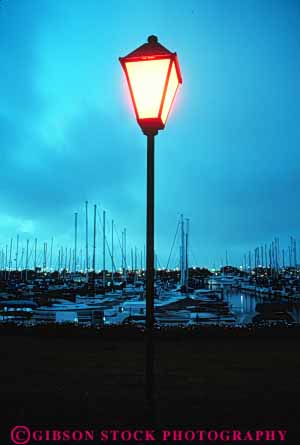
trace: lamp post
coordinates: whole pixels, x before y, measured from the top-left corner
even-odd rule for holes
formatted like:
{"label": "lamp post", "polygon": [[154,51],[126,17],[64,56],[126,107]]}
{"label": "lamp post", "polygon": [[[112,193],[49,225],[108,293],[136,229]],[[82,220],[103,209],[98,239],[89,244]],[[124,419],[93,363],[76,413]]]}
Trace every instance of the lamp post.
{"label": "lamp post", "polygon": [[151,406],[153,402],[154,374],[154,351],[153,338],[154,316],[154,138],[158,131],[164,129],[171,107],[179,85],[182,81],[177,55],[171,52],[159,43],[157,37],[152,35],[148,37],[148,42],[139,47],[126,56],[119,59],[126,77],[137,121],[147,138],[147,212],[146,235],[146,400]]}

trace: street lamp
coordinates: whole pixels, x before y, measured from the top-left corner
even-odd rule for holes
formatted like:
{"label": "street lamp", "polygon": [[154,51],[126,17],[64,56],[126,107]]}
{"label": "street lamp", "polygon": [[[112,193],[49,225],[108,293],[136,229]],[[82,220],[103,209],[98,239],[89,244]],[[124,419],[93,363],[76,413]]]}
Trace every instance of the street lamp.
{"label": "street lamp", "polygon": [[172,53],[159,43],[156,36],[150,36],[147,43],[141,46],[126,56],[119,59],[124,70],[126,77],[137,121],[145,135],[156,135],[159,130],[164,129],[167,118],[178,87],[182,80],[178,61],[176,53]]}
{"label": "street lamp", "polygon": [[179,85],[182,81],[177,55],[171,52],[159,43],[157,37],[152,35],[148,37],[148,42],[139,47],[126,56],[119,59],[125,73],[137,121],[147,138],[147,217],[146,240],[146,336],[147,340],[146,357],[146,398],[148,403],[153,403],[153,383],[154,379],[153,364],[154,353],[152,336],[154,323],[154,137],[160,130],[164,129],[171,107]]}

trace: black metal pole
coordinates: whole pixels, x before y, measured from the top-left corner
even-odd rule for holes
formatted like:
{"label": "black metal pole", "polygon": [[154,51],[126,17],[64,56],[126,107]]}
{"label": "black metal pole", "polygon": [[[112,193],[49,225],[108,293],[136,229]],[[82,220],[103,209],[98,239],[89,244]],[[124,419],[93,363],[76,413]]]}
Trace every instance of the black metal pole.
{"label": "black metal pole", "polygon": [[146,379],[146,400],[149,407],[153,406],[154,396],[154,345],[153,338],[154,316],[154,138],[156,133],[147,134],[147,213],[146,236],[146,367],[145,371]]}

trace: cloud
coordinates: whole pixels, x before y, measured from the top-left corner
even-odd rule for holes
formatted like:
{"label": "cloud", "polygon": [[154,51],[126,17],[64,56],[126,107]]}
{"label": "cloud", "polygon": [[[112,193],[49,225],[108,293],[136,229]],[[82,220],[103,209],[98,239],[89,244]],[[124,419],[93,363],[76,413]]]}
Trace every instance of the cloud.
{"label": "cloud", "polygon": [[[0,193],[2,237],[8,238],[17,232],[49,239],[53,236],[65,244],[72,243],[74,211],[80,214],[80,230],[84,233],[84,202],[88,200],[91,214],[93,204],[106,209],[108,221],[113,217],[120,231],[127,226],[129,246],[137,244],[142,250],[145,236],[146,141],[134,121],[121,97],[121,67],[116,68],[118,55],[130,50],[135,39],[142,37],[146,29],[155,28],[155,32],[173,43],[178,37],[184,82],[166,129],[156,137],[156,244],[158,253],[167,258],[180,212],[191,219],[191,246],[198,261],[207,261],[230,247],[238,259],[240,252],[277,235],[287,238],[289,234],[300,236],[297,200],[300,192],[299,171],[300,159],[298,122],[300,95],[297,74],[299,70],[299,8],[291,1],[286,7],[275,5],[271,15],[268,7],[260,2],[241,7],[233,1],[221,11],[215,2],[193,2],[194,15],[173,5],[171,9],[157,2],[155,12],[147,16],[145,2],[123,4],[115,11],[117,2],[104,5],[92,0],[87,8],[83,2],[56,2],[31,0],[16,2],[4,0],[0,5],[0,139],[0,160],[1,164]],[[189,28],[189,32],[175,38],[173,29]],[[167,26],[165,20],[167,14],[172,26]],[[132,28],[129,36],[125,35],[127,29]]]}

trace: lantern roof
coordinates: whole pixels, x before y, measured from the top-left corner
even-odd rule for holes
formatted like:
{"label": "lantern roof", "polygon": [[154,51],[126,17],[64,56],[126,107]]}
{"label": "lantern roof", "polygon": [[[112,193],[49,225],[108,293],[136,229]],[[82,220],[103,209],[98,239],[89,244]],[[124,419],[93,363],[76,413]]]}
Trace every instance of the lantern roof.
{"label": "lantern roof", "polygon": [[149,35],[147,43],[143,44],[133,51],[124,57],[120,57],[119,59],[121,63],[127,61],[141,60],[146,59],[144,60],[155,58],[165,58],[169,57],[174,59],[179,82],[182,83],[182,78],[176,52],[172,52],[170,51],[158,42],[158,38],[154,35]]}
{"label": "lantern roof", "polygon": [[158,42],[158,40],[157,36],[152,35],[148,37],[148,42],[142,45],[124,57],[125,59],[138,58],[144,58],[155,56],[171,56],[175,54],[171,52],[166,48]]}

